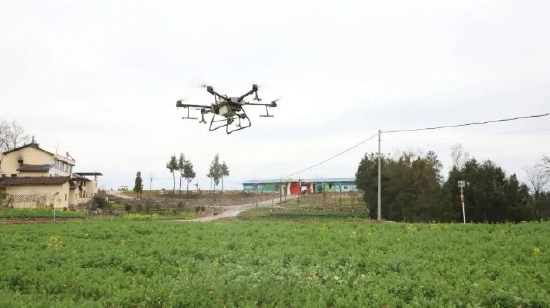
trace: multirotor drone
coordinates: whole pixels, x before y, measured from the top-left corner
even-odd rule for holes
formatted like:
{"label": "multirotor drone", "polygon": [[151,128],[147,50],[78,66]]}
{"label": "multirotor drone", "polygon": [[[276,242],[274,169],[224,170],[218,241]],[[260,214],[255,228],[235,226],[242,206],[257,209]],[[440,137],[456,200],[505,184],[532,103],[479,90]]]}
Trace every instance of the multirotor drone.
{"label": "multirotor drone", "polygon": [[[190,117],[190,109],[200,110],[201,116],[199,123],[207,123],[204,118],[205,114],[212,113],[212,117],[209,130],[213,131],[226,126],[227,134],[250,127],[251,121],[244,110],[243,106],[265,106],[267,113],[259,117],[274,117],[269,114],[269,108],[277,107],[277,99],[268,104],[260,103],[262,101],[258,96],[258,86],[253,83],[252,89],[243,95],[236,97],[229,97],[225,95],[221,95],[214,90],[212,86],[204,86],[208,92],[214,96],[214,102],[210,106],[204,105],[187,104],[182,100],[177,100],[176,107],[180,107],[187,108],[188,114],[181,119],[186,119],[199,120],[195,117]],[[250,103],[243,99],[254,94],[254,100],[259,103]],[[213,124],[217,122],[225,122],[221,125]],[[234,122],[235,126],[231,126]]]}

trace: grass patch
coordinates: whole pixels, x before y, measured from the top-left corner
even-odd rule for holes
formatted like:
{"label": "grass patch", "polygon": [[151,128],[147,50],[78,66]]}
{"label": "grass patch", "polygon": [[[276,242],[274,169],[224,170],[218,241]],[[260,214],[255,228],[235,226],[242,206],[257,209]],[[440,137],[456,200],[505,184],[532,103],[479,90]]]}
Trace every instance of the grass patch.
{"label": "grass patch", "polygon": [[236,221],[220,223],[132,222],[118,220],[39,225],[9,225],[0,227],[0,273],[0,307],[36,306],[53,307],[260,307],[482,307],[550,307],[550,302],[550,247],[550,223],[498,224],[363,224],[356,222],[296,223],[288,222],[248,222]]}
{"label": "grass patch", "polygon": [[[19,209],[9,209],[0,211],[0,219],[14,219],[37,218],[52,218],[53,220],[54,213],[53,209],[39,208],[21,208]],[[76,219],[81,218],[85,218],[85,214],[83,212],[73,211],[65,211],[58,209],[55,212],[56,218],[62,219],[65,218],[72,218]]]}
{"label": "grass patch", "polygon": [[155,213],[149,214],[135,213],[131,213],[126,215],[122,217],[123,220],[138,221],[164,220],[169,220],[188,219],[192,219],[196,217],[196,212],[183,212],[178,214],[161,214]]}

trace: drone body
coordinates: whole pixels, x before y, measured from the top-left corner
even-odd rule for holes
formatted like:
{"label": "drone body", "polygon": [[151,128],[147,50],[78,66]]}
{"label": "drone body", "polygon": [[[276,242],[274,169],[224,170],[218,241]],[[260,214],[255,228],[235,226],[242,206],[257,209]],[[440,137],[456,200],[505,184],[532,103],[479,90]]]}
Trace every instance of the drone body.
{"label": "drone body", "polygon": [[[268,108],[272,108],[277,107],[277,99],[268,104],[258,103],[250,103],[243,100],[248,96],[255,94],[254,100],[258,101],[262,101],[258,96],[258,86],[254,84],[251,90],[239,97],[229,97],[225,95],[221,95],[214,91],[213,86],[206,86],[207,92],[214,96],[214,103],[209,106],[205,105],[184,104],[182,100],[177,100],[176,107],[182,107],[188,109],[187,117],[183,117],[183,119],[193,119],[197,120],[199,118],[193,118],[189,116],[189,110],[192,108],[199,109],[201,113],[201,120],[199,123],[206,123],[204,116],[205,114],[212,113],[212,117],[209,130],[213,131],[220,128],[225,127],[228,134],[251,126],[251,122],[243,107],[248,105],[257,106],[265,106],[266,110],[266,115],[260,115],[260,117],[274,117],[268,113]],[[220,125],[214,125],[215,122],[224,122]],[[234,128],[230,125],[236,121]]]}

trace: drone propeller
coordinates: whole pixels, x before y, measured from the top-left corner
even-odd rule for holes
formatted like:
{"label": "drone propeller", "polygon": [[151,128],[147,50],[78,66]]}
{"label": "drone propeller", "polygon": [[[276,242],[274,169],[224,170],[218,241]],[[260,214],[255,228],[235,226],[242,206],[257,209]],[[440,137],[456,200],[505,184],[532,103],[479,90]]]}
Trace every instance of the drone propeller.
{"label": "drone propeller", "polygon": [[277,102],[281,100],[282,100],[282,98],[278,98],[276,99],[271,102],[269,107],[277,107]]}
{"label": "drone propeller", "polygon": [[176,106],[177,108],[182,107],[186,108],[185,107],[184,105],[183,107],[183,102],[187,101],[186,100],[182,98],[182,99],[177,100],[176,102]]}

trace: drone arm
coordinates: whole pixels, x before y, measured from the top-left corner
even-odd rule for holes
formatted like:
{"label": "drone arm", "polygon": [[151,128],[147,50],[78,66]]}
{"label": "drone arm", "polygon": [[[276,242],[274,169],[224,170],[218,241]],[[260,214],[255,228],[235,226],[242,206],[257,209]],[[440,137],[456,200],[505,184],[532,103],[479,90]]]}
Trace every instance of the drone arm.
{"label": "drone arm", "polygon": [[259,106],[276,107],[277,107],[277,106],[276,102],[272,102],[268,104],[256,103],[246,103],[246,105]]}
{"label": "drone arm", "polygon": [[211,94],[218,97],[223,99],[227,101],[229,101],[229,98],[226,96],[221,95],[215,91],[214,92],[213,88],[207,88],[207,91]]}
{"label": "drone arm", "polygon": [[176,107],[180,108],[178,107],[186,108],[190,107],[197,108],[211,108],[211,106],[203,105],[185,104],[181,102],[183,101],[178,101],[177,100]]}
{"label": "drone arm", "polygon": [[255,93],[256,91],[257,93],[257,90],[253,89],[251,90],[245,94],[239,97],[238,101],[240,102],[245,98],[250,95]]}

